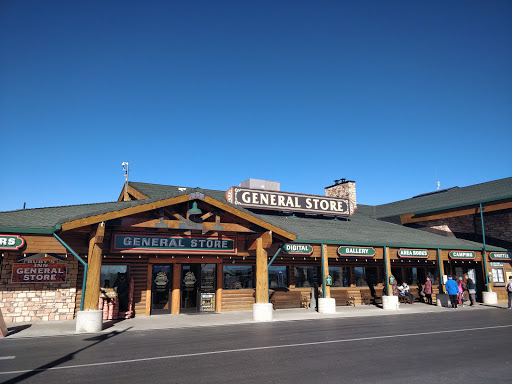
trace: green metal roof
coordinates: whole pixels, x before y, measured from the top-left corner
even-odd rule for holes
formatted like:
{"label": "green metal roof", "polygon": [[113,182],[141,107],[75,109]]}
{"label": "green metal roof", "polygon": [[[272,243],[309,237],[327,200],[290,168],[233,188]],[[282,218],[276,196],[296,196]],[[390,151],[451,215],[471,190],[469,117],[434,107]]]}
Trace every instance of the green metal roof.
{"label": "green metal roof", "polygon": [[[150,198],[146,199],[122,202],[113,202],[21,210],[5,212],[0,212],[0,231],[14,233],[50,233],[59,228],[60,224],[70,221],[115,211],[130,207],[174,197],[195,192],[200,192],[216,200],[229,205],[239,210],[296,235],[298,238],[297,242],[304,241],[322,243],[357,245],[381,245],[409,247],[456,249],[470,249],[477,250],[482,249],[482,244],[465,240],[435,234],[424,231],[382,221],[375,218],[378,207],[360,205],[357,212],[349,218],[335,220],[331,217],[299,215],[293,218],[289,215],[258,213],[236,206],[226,201],[224,191],[191,188],[134,182],[130,182],[131,186]],[[488,250],[503,251],[503,248],[488,246]]]}

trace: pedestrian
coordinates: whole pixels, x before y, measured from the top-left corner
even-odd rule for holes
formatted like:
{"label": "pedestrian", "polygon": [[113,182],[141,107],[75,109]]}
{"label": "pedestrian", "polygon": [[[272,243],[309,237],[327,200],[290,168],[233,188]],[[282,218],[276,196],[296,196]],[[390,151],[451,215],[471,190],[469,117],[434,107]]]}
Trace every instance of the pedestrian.
{"label": "pedestrian", "polygon": [[432,304],[432,283],[429,277],[427,275],[426,280],[424,286],[423,291],[427,300],[427,304]]}
{"label": "pedestrian", "polygon": [[458,300],[457,296],[459,291],[457,283],[453,280],[451,275],[448,275],[448,278],[445,284],[445,288],[449,295],[451,303],[453,309],[457,309],[457,304]]}
{"label": "pedestrian", "polygon": [[506,286],[506,290],[508,294],[508,309],[512,309],[511,305],[512,303],[512,274],[509,278],[508,282]]}
{"label": "pedestrian", "polygon": [[464,287],[461,276],[460,278],[456,278],[456,280],[458,287],[458,304],[463,306],[464,308],[464,302],[466,299],[464,292]]}
{"label": "pedestrian", "polygon": [[399,289],[402,296],[408,296],[410,301],[411,306],[413,303],[414,305],[414,297],[410,291],[410,287],[408,286],[406,282],[402,282],[404,283],[397,289]]}
{"label": "pedestrian", "polygon": [[470,302],[471,302],[470,306],[472,306],[476,305],[476,301],[475,296],[476,292],[474,283],[472,279],[466,274],[464,274],[464,286],[465,284],[467,290],[470,297]]}
{"label": "pedestrian", "polygon": [[399,292],[396,280],[397,279],[393,279],[392,290],[392,295],[394,296],[398,296],[399,294]]}

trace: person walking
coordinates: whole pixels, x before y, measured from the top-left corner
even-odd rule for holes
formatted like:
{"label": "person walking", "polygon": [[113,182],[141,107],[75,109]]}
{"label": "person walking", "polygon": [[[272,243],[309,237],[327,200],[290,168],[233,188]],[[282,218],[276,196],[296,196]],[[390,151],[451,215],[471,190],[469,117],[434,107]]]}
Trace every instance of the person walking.
{"label": "person walking", "polygon": [[508,309],[512,309],[511,305],[512,303],[512,274],[509,278],[508,282],[506,286],[506,290],[508,294]]}
{"label": "person walking", "polygon": [[450,298],[451,304],[453,309],[457,309],[457,304],[458,300],[457,296],[459,291],[457,283],[453,280],[451,275],[448,275],[448,278],[445,284],[445,288]]}
{"label": "person walking", "polygon": [[466,287],[468,291],[468,293],[470,297],[470,302],[471,302],[470,306],[472,306],[476,305],[476,301],[475,296],[476,292],[474,283],[472,279],[466,274],[464,274],[464,284]]}
{"label": "person walking", "polygon": [[432,305],[432,283],[429,277],[427,275],[423,290],[426,299],[428,304]]}
{"label": "person walking", "polygon": [[458,287],[458,304],[463,306],[464,308],[464,302],[466,299],[464,292],[464,287],[461,276],[460,278],[456,278],[456,280]]}

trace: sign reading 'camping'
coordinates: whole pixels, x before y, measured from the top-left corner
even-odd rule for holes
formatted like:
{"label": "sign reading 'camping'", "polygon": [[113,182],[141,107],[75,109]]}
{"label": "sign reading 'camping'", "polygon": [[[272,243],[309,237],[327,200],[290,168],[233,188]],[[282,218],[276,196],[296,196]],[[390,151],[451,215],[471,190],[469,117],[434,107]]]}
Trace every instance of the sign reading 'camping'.
{"label": "sign reading 'camping'", "polygon": [[132,253],[159,253],[157,252],[188,253],[208,252],[215,253],[235,253],[235,240],[224,236],[208,237],[167,236],[161,235],[152,235],[114,234],[112,241],[112,251]]}
{"label": "sign reading 'camping'", "polygon": [[303,255],[311,255],[313,252],[313,248],[311,245],[307,244],[299,244],[287,243],[283,245],[282,251],[284,254]]}
{"label": "sign reading 'camping'", "polygon": [[423,259],[427,259],[429,256],[429,251],[425,249],[399,249],[398,252],[398,256],[401,258],[406,258]]}
{"label": "sign reading 'camping'", "polygon": [[453,259],[474,260],[476,257],[476,253],[472,251],[453,251],[449,252],[449,256],[452,260]]}
{"label": "sign reading 'camping'", "polygon": [[376,255],[376,250],[372,247],[364,247],[344,246],[340,246],[337,251],[339,256],[343,256],[344,257],[348,256],[351,257],[355,257],[372,258]]}
{"label": "sign reading 'camping'", "polygon": [[349,200],[342,198],[318,196],[276,191],[261,190],[237,187],[231,187],[226,193],[226,200],[231,203],[246,208],[252,208],[290,212],[298,212],[336,216],[349,216],[353,214],[353,209]]}
{"label": "sign reading 'camping'", "polygon": [[21,236],[15,235],[0,235],[0,249],[5,250],[17,250],[22,247],[25,243],[25,241]]}

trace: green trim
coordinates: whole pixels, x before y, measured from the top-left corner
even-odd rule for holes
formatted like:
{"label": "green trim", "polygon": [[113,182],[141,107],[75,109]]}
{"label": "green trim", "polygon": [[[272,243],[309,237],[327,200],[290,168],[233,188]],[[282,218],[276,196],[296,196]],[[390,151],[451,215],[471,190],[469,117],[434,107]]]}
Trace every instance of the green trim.
{"label": "green trim", "polygon": [[32,228],[4,227],[0,227],[0,232],[14,233],[25,234],[52,234],[57,231],[61,231],[61,224],[57,224],[52,228],[45,229],[41,228]]}
{"label": "green trim", "polygon": [[322,298],[325,298],[326,296],[326,279],[325,272],[324,253],[323,244],[321,244],[321,259],[322,277]]}
{"label": "green trim", "polygon": [[421,215],[427,213],[436,212],[457,208],[470,207],[476,205],[480,205],[483,203],[493,202],[496,201],[508,199],[512,198],[512,195],[508,195],[510,196],[506,196],[498,198],[467,203],[461,205],[457,205],[445,207],[434,209],[416,212],[413,212],[414,215]]}
{"label": "green trim", "polygon": [[[319,244],[342,245],[348,245],[364,247],[365,246],[373,246],[382,247],[384,246],[396,248],[402,247],[413,248],[421,248],[434,249],[439,248],[449,250],[457,249],[458,250],[474,250],[481,251],[483,247],[473,246],[468,246],[456,245],[449,247],[441,247],[432,244],[428,245],[418,244],[396,243],[383,243],[361,242],[346,242],[338,240],[334,241],[330,240],[322,240],[306,239],[298,238],[291,243],[310,243]],[[506,251],[504,248],[493,247],[492,246],[493,250]],[[490,250],[490,247],[487,247],[487,250]]]}
{"label": "green trim", "polygon": [[484,271],[486,286],[487,292],[490,292],[489,278],[488,274],[487,265],[486,246],[485,235],[484,220],[483,213],[484,209],[482,205],[482,203],[479,204],[480,210],[481,221],[482,233],[483,245],[482,254],[483,258],[482,258],[484,266]]}

